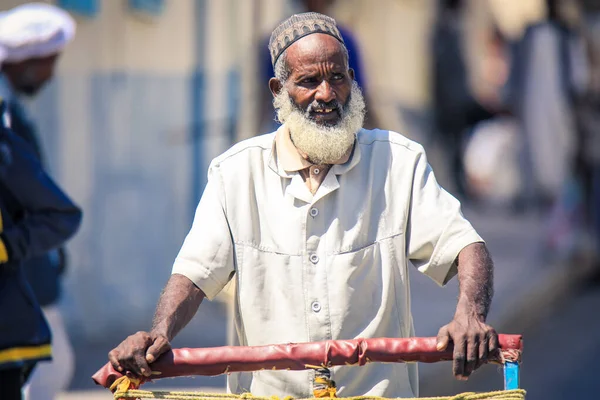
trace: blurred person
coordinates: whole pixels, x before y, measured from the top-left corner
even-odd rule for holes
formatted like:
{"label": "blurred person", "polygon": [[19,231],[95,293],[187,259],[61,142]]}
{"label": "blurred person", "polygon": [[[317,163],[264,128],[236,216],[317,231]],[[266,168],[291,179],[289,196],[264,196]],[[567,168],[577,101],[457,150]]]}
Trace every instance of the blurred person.
{"label": "blurred person", "polygon": [[[545,243],[552,258],[561,260],[586,259],[594,240],[593,229],[598,201],[594,196],[595,189],[594,166],[598,164],[599,155],[597,101],[597,84],[594,46],[598,39],[593,32],[594,1],[560,0],[546,0],[548,18],[527,28],[523,38],[517,43],[513,68],[512,96],[510,100],[521,123],[526,151],[524,160],[528,191],[525,195],[524,202],[549,214]],[[581,11],[586,11],[593,18],[586,18]]]}
{"label": "blurred person", "polygon": [[487,93],[486,97],[476,97],[470,87],[468,70],[466,64],[464,47],[465,23],[464,19],[465,3],[460,0],[439,0],[437,18],[434,25],[432,44],[433,59],[432,64],[433,116],[433,140],[442,144],[447,156],[451,179],[453,186],[452,193],[465,201],[468,193],[463,162],[463,151],[468,131],[479,122],[491,118],[499,101],[498,94],[492,91]]}
{"label": "blurred person", "polygon": [[[66,12],[57,7],[40,3],[30,3],[15,8],[0,14],[0,52],[3,60],[0,67],[0,94],[6,101],[13,131],[30,145],[37,158],[43,163],[43,157],[36,125],[22,103],[22,97],[33,97],[52,79],[58,58],[66,45],[72,40],[75,32],[75,22]],[[52,362],[40,364],[33,373],[26,391],[27,396],[35,400],[54,399],[58,392],[66,388],[73,373],[73,354],[58,305],[60,297],[60,281],[66,262],[64,249],[58,248],[29,259],[22,266],[37,299],[43,309],[53,334],[53,345],[56,351]]]}
{"label": "blurred person", "polygon": [[[269,45],[275,77],[268,81],[278,119],[283,124],[277,131],[242,141],[211,162],[207,183],[191,228],[174,263],[171,276],[159,299],[152,330],[131,335],[108,354],[114,369],[130,376],[151,376],[152,363],[170,348],[170,341],[189,323],[205,298],[211,300],[233,279],[236,283],[234,318],[238,345],[256,345],[358,338],[415,336],[410,307],[409,262],[442,286],[458,274],[460,295],[453,320],[439,330],[437,348],[441,350],[454,343],[453,372],[458,379],[465,379],[497,351],[497,333],[485,323],[493,293],[493,263],[482,239],[462,215],[459,201],[438,185],[421,146],[395,132],[363,129],[365,102],[351,69],[345,44],[332,18],[316,13],[302,13],[288,18],[273,31]],[[418,394],[417,364],[369,364],[359,369],[339,366],[332,369],[341,396],[413,397]],[[278,396],[311,397],[311,371],[266,371],[228,374],[228,391],[235,393],[250,392],[258,396]]]}
{"label": "blurred person", "polygon": [[580,35],[583,39],[585,60],[585,79],[579,90],[575,90],[575,111],[578,135],[578,142],[575,160],[575,174],[581,185],[581,199],[583,206],[583,228],[590,236],[591,252],[596,273],[596,278],[600,281],[600,136],[600,0],[580,0],[580,13],[577,26]]}
{"label": "blurred person", "polygon": [[22,387],[30,373],[37,363],[52,358],[51,333],[42,311],[28,282],[23,265],[25,261],[39,256],[61,245],[75,233],[80,224],[81,212],[44,172],[35,153],[27,143],[7,128],[8,119],[4,111],[6,103],[2,102],[2,125],[0,129],[0,288],[0,375],[0,400],[22,400]]}
{"label": "blurred person", "polygon": [[[267,85],[268,81],[274,76],[274,72],[268,47],[269,37],[265,37],[260,44],[261,47],[259,65],[261,78],[264,83],[261,87],[261,132],[268,132],[276,129],[279,125],[275,114],[272,107],[272,98]],[[355,37],[350,28],[343,25],[338,25],[338,28],[348,50],[349,60],[349,65],[355,72],[355,79],[364,92],[367,90],[365,83],[362,58],[358,42]],[[293,9],[298,13],[305,12],[316,12],[322,14],[327,14],[335,4],[337,0],[292,0]],[[376,126],[376,117],[374,113],[370,111],[367,123],[373,126]]]}
{"label": "blurred person", "polygon": [[545,19],[527,27],[523,36],[514,46],[513,61],[510,83],[508,87],[508,103],[521,124],[523,135],[524,151],[522,160],[526,190],[521,199],[522,206],[547,212],[559,198],[566,183],[569,179],[576,149],[577,135],[573,104],[573,96],[581,62],[581,39],[574,28],[575,10],[576,2],[572,0],[546,0],[547,15]]}
{"label": "blurred person", "polygon": [[481,65],[481,77],[478,83],[480,87],[478,97],[493,112],[492,116],[476,123],[468,131],[463,156],[466,186],[470,200],[474,200],[478,205],[485,205],[513,212],[522,210],[518,206],[523,187],[520,158],[522,147],[520,124],[505,103],[506,86],[509,80],[510,58],[510,42],[494,23],[485,38],[483,50],[478,61]]}

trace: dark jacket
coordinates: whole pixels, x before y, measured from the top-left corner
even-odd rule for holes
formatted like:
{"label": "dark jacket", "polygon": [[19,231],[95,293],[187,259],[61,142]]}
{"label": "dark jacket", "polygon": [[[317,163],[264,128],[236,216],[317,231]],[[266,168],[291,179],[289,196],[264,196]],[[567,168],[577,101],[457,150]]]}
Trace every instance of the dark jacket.
{"label": "dark jacket", "polygon": [[2,124],[0,128],[0,338],[0,369],[19,367],[50,358],[50,332],[39,305],[27,281],[23,267],[23,262],[34,257],[42,255],[61,245],[77,231],[81,220],[81,211],[56,185],[43,170],[36,155],[27,143],[8,129]]}
{"label": "dark jacket", "polygon": [[[54,303],[59,300],[61,288],[60,285],[61,275],[65,267],[65,252],[63,248],[58,248],[46,253],[31,258],[24,262],[23,268],[26,276],[37,299],[41,306],[46,306]],[[11,125],[11,130],[29,144],[44,168],[44,159],[35,125],[28,115],[26,111],[17,99],[14,98],[6,103],[10,117]]]}

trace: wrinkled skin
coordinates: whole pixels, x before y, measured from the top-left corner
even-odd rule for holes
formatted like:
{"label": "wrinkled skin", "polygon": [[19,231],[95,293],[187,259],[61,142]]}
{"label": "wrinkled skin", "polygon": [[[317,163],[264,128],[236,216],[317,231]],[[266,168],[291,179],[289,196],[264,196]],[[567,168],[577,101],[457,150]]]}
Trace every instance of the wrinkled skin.
{"label": "wrinkled skin", "polygon": [[459,298],[455,314],[453,320],[439,330],[437,337],[437,349],[441,351],[447,348],[449,344],[453,343],[453,374],[460,380],[465,380],[478,368],[487,362],[490,356],[496,355],[499,347],[498,336],[495,330],[485,322],[493,293],[493,263],[485,245],[481,243],[474,243],[465,247],[459,254],[457,261],[458,266]]}
{"label": "wrinkled skin", "polygon": [[120,372],[126,371],[128,376],[150,376],[151,370],[149,364],[155,361],[161,355],[172,348],[167,337],[163,334],[155,332],[148,333],[140,331],[128,337],[114,349],[109,352],[108,358],[113,367]]}
{"label": "wrinkled skin", "polygon": [[183,275],[173,274],[170,278],[161,295],[154,318],[153,329],[149,332],[138,332],[128,337],[115,348],[109,352],[108,357],[111,364],[118,371],[126,374],[131,377],[151,376],[152,371],[150,365],[163,354],[171,349],[170,342],[175,336],[194,316],[205,295],[193,282]]}
{"label": "wrinkled skin", "polygon": [[278,94],[284,85],[287,89],[292,100],[299,110],[308,113],[308,116],[316,122],[323,125],[336,125],[342,119],[342,111],[349,99],[355,72],[349,68],[342,45],[338,40],[328,34],[313,34],[301,39],[288,48],[286,60],[291,73],[286,82],[281,82],[276,78],[272,78],[269,82],[269,87],[274,95]]}

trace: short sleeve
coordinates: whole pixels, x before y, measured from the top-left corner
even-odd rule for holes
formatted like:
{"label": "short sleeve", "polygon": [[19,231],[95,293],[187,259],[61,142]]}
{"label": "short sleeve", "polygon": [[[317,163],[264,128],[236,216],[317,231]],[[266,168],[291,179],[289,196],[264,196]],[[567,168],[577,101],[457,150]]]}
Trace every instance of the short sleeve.
{"label": "short sleeve", "polygon": [[211,166],[209,170],[208,182],[197,208],[192,226],[177,256],[173,266],[172,273],[186,276],[203,291],[209,300],[213,299],[224,287],[232,277],[235,270],[232,239],[226,214],[225,201],[222,188],[222,183],[217,167]]}
{"label": "short sleeve", "polygon": [[455,261],[460,251],[469,244],[484,241],[464,217],[461,211],[460,202],[439,185],[430,166],[427,161],[425,153],[421,149],[415,165],[407,234],[407,242],[408,258],[418,270],[428,276],[440,285],[445,285],[457,272]]}

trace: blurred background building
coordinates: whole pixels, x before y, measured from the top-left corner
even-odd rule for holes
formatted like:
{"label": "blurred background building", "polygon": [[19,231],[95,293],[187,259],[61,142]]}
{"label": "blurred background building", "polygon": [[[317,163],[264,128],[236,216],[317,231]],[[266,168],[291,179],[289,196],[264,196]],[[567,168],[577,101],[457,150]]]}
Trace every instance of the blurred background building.
{"label": "blurred background building", "polygon": [[[30,106],[38,120],[51,172],[85,211],[82,230],[69,245],[70,259],[62,305],[77,355],[77,371],[71,389],[92,389],[89,375],[106,361],[106,353],[128,334],[149,328],[158,296],[192,220],[195,207],[202,192],[209,161],[236,141],[266,132],[261,117],[261,94],[266,83],[261,77],[261,43],[279,21],[300,8],[299,0],[53,0],[77,18],[77,36],[60,61],[57,77]],[[505,95],[521,53],[517,50],[528,28],[548,20],[547,0],[338,0],[329,13],[352,31],[360,50],[370,113],[380,128],[395,130],[424,144],[440,182],[464,201],[465,211],[487,240],[497,264],[497,294],[491,318],[500,331],[526,332],[526,355],[530,348],[545,353],[541,344],[554,345],[544,330],[559,326],[568,336],[589,318],[598,319],[592,309],[600,303],[597,294],[582,300],[580,283],[592,280],[594,259],[593,233],[581,221],[585,211],[583,183],[569,192],[569,179],[560,182],[560,189],[548,196],[526,195],[536,168],[523,161],[526,146],[522,143],[525,107],[525,96]],[[436,335],[437,328],[451,318],[457,289],[455,283],[443,291],[415,273],[413,291],[418,336]],[[226,344],[226,293],[216,302],[204,304],[198,316],[175,343],[188,347]],[[456,83],[444,105],[458,106],[464,97],[486,117],[461,120],[451,141],[435,125],[441,108],[436,83],[436,65],[442,65],[442,83]],[[423,367],[422,395],[465,391],[468,387],[451,381],[450,366]],[[523,370],[524,384],[534,398],[557,398],[526,384],[541,386],[543,371],[528,372],[528,366],[554,368],[535,361],[541,359],[532,353]],[[457,41],[440,43],[437,53],[434,41],[437,28],[456,35]],[[575,383],[598,391],[598,382],[583,385],[570,369],[572,380],[553,380],[563,388]],[[490,390],[502,380],[482,373],[478,383]],[[574,15],[577,21],[598,19],[595,13],[578,10]],[[526,54],[553,46],[542,37]],[[0,10],[6,10],[26,1],[0,0]],[[582,319],[565,321],[574,314],[563,312],[576,304]],[[600,348],[591,341],[579,351],[600,354]],[[539,74],[562,63],[558,57],[540,69]],[[567,171],[567,178],[579,177],[574,166]],[[569,17],[571,0],[561,0]],[[214,380],[206,384],[217,387],[222,381]],[[454,116],[467,111],[451,109]],[[565,164],[575,165],[565,154]]]}

